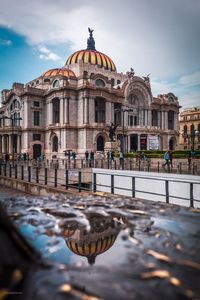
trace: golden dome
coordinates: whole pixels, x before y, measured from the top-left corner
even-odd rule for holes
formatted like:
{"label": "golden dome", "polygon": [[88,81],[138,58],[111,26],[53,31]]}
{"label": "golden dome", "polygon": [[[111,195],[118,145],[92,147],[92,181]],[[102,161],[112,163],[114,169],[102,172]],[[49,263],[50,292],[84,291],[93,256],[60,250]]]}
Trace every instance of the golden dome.
{"label": "golden dome", "polygon": [[51,69],[47,71],[42,75],[43,77],[56,76],[60,75],[63,76],[71,78],[72,77],[76,77],[73,71],[65,68],[54,68],[56,69]]}
{"label": "golden dome", "polygon": [[84,62],[82,63],[88,64],[97,65],[102,68],[104,68],[111,71],[116,71],[116,67],[112,60],[106,55],[100,52],[95,49],[95,41],[93,37],[93,30],[89,28],[88,29],[90,35],[87,41],[87,49],[83,50],[77,51],[74,53],[67,59],[66,64],[66,65],[70,65],[76,63],[77,63],[82,60]]}
{"label": "golden dome", "polygon": [[97,65],[102,68],[102,67],[108,70],[112,71],[116,71],[116,69],[115,65],[111,59],[106,55],[98,51],[94,50],[86,50],[88,49],[84,50],[77,51],[68,58],[66,62],[66,65],[70,65],[74,63],[78,63],[78,61],[82,60],[84,64],[85,63],[89,63],[93,65]]}

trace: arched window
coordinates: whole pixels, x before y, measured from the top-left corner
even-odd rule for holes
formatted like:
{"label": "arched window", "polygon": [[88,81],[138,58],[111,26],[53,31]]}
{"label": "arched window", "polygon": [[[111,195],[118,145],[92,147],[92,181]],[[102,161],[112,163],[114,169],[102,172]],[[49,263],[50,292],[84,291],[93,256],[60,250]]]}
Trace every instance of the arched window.
{"label": "arched window", "polygon": [[103,136],[99,136],[97,139],[97,151],[104,151],[104,140]]}
{"label": "arched window", "polygon": [[184,136],[188,135],[187,134],[187,125],[184,125]]}
{"label": "arched window", "polygon": [[53,102],[53,113],[52,111],[53,115],[53,124],[61,122],[60,121],[60,100],[58,99],[53,99],[52,104]]}
{"label": "arched window", "polygon": [[168,128],[169,130],[173,130],[174,128],[174,111],[171,111],[171,109],[168,113]]}
{"label": "arched window", "polygon": [[152,126],[158,126],[158,111],[156,110],[152,110]]}
{"label": "arched window", "polygon": [[95,101],[95,122],[98,123],[105,123],[105,100],[101,98],[96,98]]}
{"label": "arched window", "polygon": [[95,84],[97,85],[95,86],[101,87],[105,87],[105,82],[101,79],[96,79]]}
{"label": "arched window", "polygon": [[58,152],[58,137],[56,136],[55,135],[52,139],[52,152]]}
{"label": "arched window", "polygon": [[190,127],[191,134],[195,133],[194,132],[194,125],[193,123]]}
{"label": "arched window", "polygon": [[58,80],[55,80],[53,83],[53,88],[57,88],[60,87],[60,84]]}

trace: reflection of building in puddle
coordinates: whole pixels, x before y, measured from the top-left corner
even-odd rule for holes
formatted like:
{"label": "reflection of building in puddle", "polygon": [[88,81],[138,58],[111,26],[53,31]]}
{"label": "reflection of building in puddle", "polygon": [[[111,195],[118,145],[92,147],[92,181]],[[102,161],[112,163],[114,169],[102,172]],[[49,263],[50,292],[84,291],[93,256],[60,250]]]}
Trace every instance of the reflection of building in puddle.
{"label": "reflection of building in puddle", "polygon": [[[77,227],[74,231],[74,223],[70,229],[70,225],[66,227],[64,237],[67,245],[70,250],[74,253],[78,255],[87,257],[89,264],[94,264],[96,256],[105,252],[112,247],[120,231],[124,226],[124,218],[118,217],[114,217],[110,216],[108,217],[104,217],[97,215],[88,215],[88,219],[90,223],[91,228],[89,232],[86,231],[85,227],[77,224]],[[70,235],[66,236],[66,233],[70,233]]]}

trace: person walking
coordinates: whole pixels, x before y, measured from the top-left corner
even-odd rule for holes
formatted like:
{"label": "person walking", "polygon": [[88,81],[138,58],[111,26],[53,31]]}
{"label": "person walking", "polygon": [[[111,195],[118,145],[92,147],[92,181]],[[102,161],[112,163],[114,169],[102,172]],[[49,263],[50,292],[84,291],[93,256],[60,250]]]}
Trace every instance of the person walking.
{"label": "person walking", "polygon": [[164,153],[164,157],[165,163],[163,165],[164,168],[167,164],[168,172],[170,168],[169,162],[170,160],[170,156],[169,151],[167,151]]}

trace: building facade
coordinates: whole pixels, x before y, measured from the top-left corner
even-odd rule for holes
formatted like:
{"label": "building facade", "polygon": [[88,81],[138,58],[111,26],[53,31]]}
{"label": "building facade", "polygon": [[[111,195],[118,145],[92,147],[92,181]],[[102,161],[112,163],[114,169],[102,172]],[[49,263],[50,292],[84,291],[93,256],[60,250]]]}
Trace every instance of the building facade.
{"label": "building facade", "polygon": [[194,108],[189,108],[185,109],[181,112],[180,113],[180,148],[186,150],[196,149],[200,149],[200,107],[192,107]]}
{"label": "building facade", "polygon": [[2,90],[2,106],[0,110],[0,153],[17,153],[24,152],[29,153],[30,157],[37,158],[41,153],[50,158],[63,156],[66,150],[71,150],[81,155],[87,151],[104,151],[105,144],[109,139],[108,130],[111,123],[118,124],[116,133],[120,145],[123,139],[126,152],[138,150],[159,149],[175,149],[178,142],[179,118],[179,103],[176,96],[172,93],[160,95],[153,98],[149,76],[140,77],[136,75],[133,69],[125,74],[118,73],[115,65],[111,58],[95,49],[95,42],[93,36],[93,30],[89,29],[89,36],[86,49],[75,52],[68,58],[64,67],[49,70],[37,78],[26,84],[14,83],[11,90]]}

